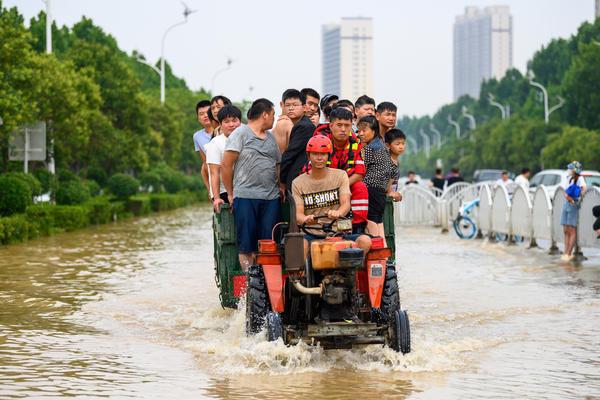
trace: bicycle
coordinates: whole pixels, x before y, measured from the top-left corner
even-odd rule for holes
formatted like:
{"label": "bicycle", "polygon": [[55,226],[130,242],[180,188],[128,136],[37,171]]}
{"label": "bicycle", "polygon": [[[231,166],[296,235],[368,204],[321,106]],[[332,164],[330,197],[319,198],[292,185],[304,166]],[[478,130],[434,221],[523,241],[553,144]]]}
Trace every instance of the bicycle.
{"label": "bicycle", "polygon": [[465,204],[460,208],[458,212],[458,216],[454,219],[453,223],[453,227],[458,236],[462,239],[473,239],[476,235],[478,230],[476,223],[468,216],[473,208],[478,206],[480,201],[478,198],[472,201]]}

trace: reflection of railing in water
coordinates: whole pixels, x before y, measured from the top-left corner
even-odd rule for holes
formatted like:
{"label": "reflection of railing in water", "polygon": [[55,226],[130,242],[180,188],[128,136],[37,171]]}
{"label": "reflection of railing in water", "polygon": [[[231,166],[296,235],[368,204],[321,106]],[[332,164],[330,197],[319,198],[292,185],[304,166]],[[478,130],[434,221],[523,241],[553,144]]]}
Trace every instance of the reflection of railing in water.
{"label": "reflection of railing in water", "polygon": [[[441,194],[417,185],[408,185],[401,189],[403,200],[395,205],[396,225],[426,225],[441,226],[443,231],[447,231],[449,221],[455,219],[459,209],[464,203],[480,197],[480,206],[469,215],[477,224],[480,231],[494,238],[498,234],[506,235],[510,240],[516,236],[530,241],[533,246],[536,240],[550,241],[552,250],[556,250],[556,244],[564,240],[563,227],[559,224],[563,205],[566,200],[562,188],[557,189],[552,199],[545,187],[541,185],[532,195],[520,186],[513,187],[512,198],[509,194],[506,187],[499,185],[458,183],[452,186]],[[592,208],[596,205],[600,205],[600,188],[590,187],[580,202],[577,247],[600,247],[600,243],[593,228]]]}

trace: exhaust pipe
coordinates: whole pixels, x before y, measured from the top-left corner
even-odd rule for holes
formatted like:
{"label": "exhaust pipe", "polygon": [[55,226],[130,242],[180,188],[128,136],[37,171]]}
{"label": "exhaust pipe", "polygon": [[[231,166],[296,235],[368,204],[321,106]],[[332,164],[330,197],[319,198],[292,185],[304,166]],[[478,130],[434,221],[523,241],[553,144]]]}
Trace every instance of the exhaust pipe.
{"label": "exhaust pipe", "polygon": [[294,281],[293,284],[294,286],[300,293],[310,295],[321,295],[322,293],[322,288],[321,286],[317,287],[308,288],[303,285],[298,281]]}

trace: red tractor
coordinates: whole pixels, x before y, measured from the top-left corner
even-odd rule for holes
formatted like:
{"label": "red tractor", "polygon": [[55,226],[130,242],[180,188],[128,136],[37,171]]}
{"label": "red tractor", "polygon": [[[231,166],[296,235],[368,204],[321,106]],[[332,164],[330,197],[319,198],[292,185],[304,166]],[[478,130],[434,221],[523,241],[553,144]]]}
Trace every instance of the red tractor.
{"label": "red tractor", "polygon": [[[225,263],[233,264],[234,256],[223,257],[224,242],[218,237],[225,219],[231,218],[225,207],[215,220],[215,256],[217,275],[217,282],[221,289],[221,299],[224,306],[235,307],[237,298],[246,292],[246,330],[248,334],[255,334],[265,329],[269,341],[281,338],[288,346],[302,341],[329,349],[351,348],[355,345],[382,344],[402,353],[410,353],[410,326],[407,312],[400,308],[398,284],[393,255],[393,209],[391,201],[386,207],[386,231],[389,247],[384,246],[384,238],[374,238],[370,251],[366,254],[351,241],[342,238],[351,228],[351,220],[341,219],[333,223],[319,223],[310,227],[310,235],[318,237],[310,243],[309,257],[305,258],[303,240],[309,228],[296,226],[293,204],[290,211],[289,223],[280,223],[273,231],[273,239],[259,241],[259,251],[254,265],[249,268],[246,281],[244,274],[235,268],[229,268]],[[316,229],[321,234],[315,235]]]}

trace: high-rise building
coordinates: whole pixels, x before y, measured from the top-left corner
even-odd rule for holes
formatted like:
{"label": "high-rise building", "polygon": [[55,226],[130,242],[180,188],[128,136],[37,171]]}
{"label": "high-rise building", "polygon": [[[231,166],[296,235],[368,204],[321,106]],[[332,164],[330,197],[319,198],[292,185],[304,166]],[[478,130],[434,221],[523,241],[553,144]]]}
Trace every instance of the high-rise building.
{"label": "high-rise building", "polygon": [[596,18],[600,18],[600,0],[595,0],[595,16]]}
{"label": "high-rise building", "polygon": [[372,18],[354,17],[356,18],[342,18],[341,24],[330,24],[322,26],[322,94],[336,94],[343,98],[355,101],[360,95],[367,94],[373,97],[372,60]]}
{"label": "high-rise building", "polygon": [[512,17],[508,6],[492,6],[481,9],[474,7],[466,7],[464,15],[457,16],[454,25],[454,100],[466,94],[478,99],[480,92],[480,86],[483,80],[493,78],[501,79],[507,70],[513,66],[513,30]]}

